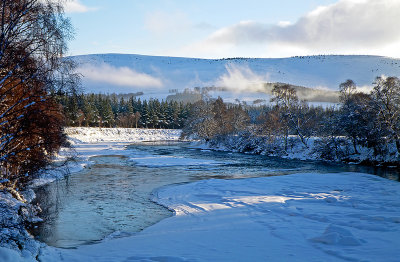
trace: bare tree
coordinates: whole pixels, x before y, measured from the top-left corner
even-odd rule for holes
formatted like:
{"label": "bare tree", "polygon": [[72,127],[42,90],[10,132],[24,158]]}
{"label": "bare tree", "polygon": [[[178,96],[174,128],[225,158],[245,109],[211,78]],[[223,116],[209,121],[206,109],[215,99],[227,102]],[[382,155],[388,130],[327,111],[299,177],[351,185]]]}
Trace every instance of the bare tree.
{"label": "bare tree", "polygon": [[339,85],[340,95],[339,97],[341,102],[344,103],[350,99],[352,95],[356,93],[356,85],[354,81],[350,79],[347,80]]}
{"label": "bare tree", "polygon": [[59,108],[53,95],[59,91],[74,87],[78,76],[70,73],[73,66],[70,60],[62,59],[67,47],[66,43],[71,37],[72,32],[69,20],[64,17],[62,3],[52,0],[0,0],[0,160],[1,180],[6,181],[0,185],[15,188],[21,186],[32,177],[33,173],[46,164],[58,150],[63,141],[62,129],[63,119]]}
{"label": "bare tree", "polygon": [[236,133],[239,132],[246,130],[248,127],[250,122],[250,118],[248,113],[245,111],[241,105],[236,106],[229,109],[232,113],[232,123],[233,129]]}
{"label": "bare tree", "polygon": [[214,113],[210,104],[207,103],[201,100],[191,105],[191,111],[190,116],[187,120],[183,129],[182,135],[185,137],[189,137],[193,135],[198,137],[202,139],[208,140],[215,137],[218,132],[218,127],[216,122],[214,119]]}
{"label": "bare tree", "polygon": [[378,112],[378,116],[380,120],[386,127],[389,133],[389,138],[395,142],[398,153],[400,153],[400,79],[396,77],[378,77],[375,82],[375,86],[371,94],[374,100],[376,109]]}
{"label": "bare tree", "polygon": [[222,97],[218,97],[218,99],[212,103],[212,107],[213,119],[215,123],[216,127],[216,134],[218,135],[225,136],[233,132],[234,128],[233,111],[227,108],[227,106],[223,101]]}
{"label": "bare tree", "polygon": [[280,109],[281,115],[281,119],[286,122],[285,139],[285,150],[287,150],[288,139],[290,128],[292,128],[298,136],[303,144],[308,148],[306,137],[303,130],[305,125],[309,120],[301,117],[302,109],[302,105],[299,101],[295,89],[289,85],[284,85],[275,85],[272,91],[273,95],[271,102],[276,102],[276,107]]}

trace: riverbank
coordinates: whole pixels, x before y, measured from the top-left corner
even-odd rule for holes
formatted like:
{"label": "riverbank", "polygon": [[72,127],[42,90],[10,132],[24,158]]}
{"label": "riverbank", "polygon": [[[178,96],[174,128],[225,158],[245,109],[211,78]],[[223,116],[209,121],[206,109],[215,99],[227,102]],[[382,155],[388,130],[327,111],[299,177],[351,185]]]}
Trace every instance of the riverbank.
{"label": "riverbank", "polygon": [[64,129],[72,148],[62,148],[53,163],[54,165],[47,171],[42,172],[39,176],[33,183],[34,186],[42,185],[63,177],[71,173],[78,172],[92,164],[89,160],[92,156],[111,155],[125,155],[124,148],[129,145],[136,142],[167,141],[179,141],[182,130],[162,129],[147,129],[125,128],[101,128],[79,127],[71,127]]}
{"label": "riverbank", "polygon": [[[40,253],[33,255],[18,253],[9,249],[0,249],[0,261],[34,261],[36,256],[41,261],[266,261],[344,261],[348,260],[393,261],[400,255],[395,242],[400,238],[400,205],[396,204],[400,194],[400,183],[373,176],[355,173],[341,173],[339,174],[300,174],[263,178],[231,180],[207,180],[188,184],[167,186],[155,191],[153,200],[175,212],[175,216],[166,219],[130,237],[105,240],[99,244],[82,246],[76,249],[67,250],[50,247],[41,244]],[[90,164],[89,156],[100,155],[124,155],[125,145],[136,141],[125,141],[98,135],[94,143],[90,143],[90,136],[78,132],[70,138],[80,156],[77,169]],[[117,135],[116,130],[107,131]]]}
{"label": "riverbank", "polygon": [[340,137],[332,138],[327,138],[311,137],[305,140],[305,144],[302,143],[299,137],[295,136],[290,136],[286,146],[283,138],[278,138],[272,139],[265,136],[255,136],[249,133],[245,133],[237,135],[230,135],[223,137],[217,137],[206,142],[204,141],[198,144],[199,147],[216,150],[273,156],[290,159],[309,160],[325,161],[352,164],[358,164],[374,166],[395,166],[400,167],[400,156],[394,143],[383,146],[379,155],[371,148],[365,147],[358,145],[356,152],[353,145],[348,139]]}
{"label": "riverbank", "polygon": [[126,146],[132,143],[146,141],[175,141],[179,139],[181,131],[177,130],[153,129],[135,129],[113,128],[66,128],[65,132],[72,147],[70,148],[62,148],[54,160],[53,165],[48,170],[44,170],[40,173],[38,178],[34,180],[23,195],[27,201],[24,203],[13,198],[11,194],[7,192],[0,192],[0,261],[36,261],[36,258],[39,254],[40,247],[45,245],[35,240],[30,236],[25,227],[33,222],[37,222],[41,220],[37,215],[36,207],[30,203],[35,197],[34,193],[31,188],[55,181],[64,177],[72,173],[78,172],[92,164],[90,160],[91,156],[106,155],[124,155]]}

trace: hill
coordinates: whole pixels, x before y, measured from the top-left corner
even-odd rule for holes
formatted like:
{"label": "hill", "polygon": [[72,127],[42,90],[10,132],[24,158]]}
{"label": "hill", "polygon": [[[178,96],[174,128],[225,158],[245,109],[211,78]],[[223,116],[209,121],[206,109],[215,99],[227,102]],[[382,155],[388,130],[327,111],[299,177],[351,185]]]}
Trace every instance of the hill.
{"label": "hill", "polygon": [[[330,102],[337,94],[330,92],[326,95],[324,90],[337,91],[339,84],[348,79],[353,79],[360,88],[366,90],[370,89],[375,78],[382,75],[400,76],[400,59],[376,56],[312,56],[270,59],[266,58],[201,59],[119,54],[96,54],[71,57],[78,63],[78,70],[83,76],[83,86],[86,92],[119,93],[134,93],[143,92],[142,99],[157,98],[164,99],[170,94],[182,93],[186,89],[193,89],[197,87],[211,87],[209,95],[213,97],[219,95],[229,100],[239,99],[244,101],[269,100],[268,83],[288,83],[299,87],[314,101]],[[312,94],[304,88],[318,89],[318,95]]]}

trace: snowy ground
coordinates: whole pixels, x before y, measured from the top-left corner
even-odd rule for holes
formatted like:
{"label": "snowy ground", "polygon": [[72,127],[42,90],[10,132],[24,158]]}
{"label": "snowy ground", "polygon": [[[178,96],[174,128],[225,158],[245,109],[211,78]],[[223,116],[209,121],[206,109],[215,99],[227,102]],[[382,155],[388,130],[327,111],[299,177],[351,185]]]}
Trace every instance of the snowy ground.
{"label": "snowy ground", "polygon": [[[39,261],[246,261],[399,261],[400,251],[397,246],[400,235],[400,183],[370,175],[353,173],[341,173],[339,174],[300,174],[262,178],[231,180],[207,180],[188,184],[167,186],[154,192],[154,200],[174,211],[176,215],[160,222],[131,237],[106,240],[99,244],[83,246],[76,249],[59,249],[51,247],[42,247]],[[81,158],[79,164],[88,164],[89,157],[95,155],[123,155],[125,145],[135,140],[124,141],[116,137],[118,130],[96,131],[89,129],[69,129],[69,133]],[[22,259],[18,253],[8,249],[0,248],[0,261],[34,261],[33,258]],[[179,133],[172,136],[165,135],[161,140],[178,139]],[[152,159],[141,159],[146,163]]]}
{"label": "snowy ground", "polygon": [[288,148],[285,150],[285,144],[283,138],[276,138],[272,142],[267,137],[244,134],[237,136],[238,135],[227,136],[223,139],[218,138],[207,143],[200,142],[195,146],[200,148],[234,152],[239,152],[253,154],[258,154],[272,156],[277,156],[289,159],[312,160],[322,160],[334,162],[356,163],[369,162],[374,162],[384,164],[400,163],[400,155],[397,151],[395,143],[391,143],[387,145],[385,154],[381,155],[375,155],[372,148],[357,146],[358,154],[355,153],[352,142],[344,137],[337,137],[335,142],[340,145],[338,149],[326,147],[327,141],[323,141],[320,137],[311,137],[307,139],[307,147],[301,142],[298,136],[289,136]]}
{"label": "snowy ground", "polygon": [[126,128],[98,128],[76,127],[71,128],[67,128],[66,133],[70,138],[73,141],[77,143],[86,143],[109,142],[126,142],[124,143],[143,141],[165,141],[178,140],[181,134],[181,130],[164,129],[148,129]]}
{"label": "snowy ground", "polygon": [[207,180],[194,183],[164,187],[157,191],[155,197],[156,201],[174,210],[176,215],[148,228],[132,237],[111,240],[95,245],[82,246],[77,249],[57,249],[49,247],[43,250],[40,261],[397,261],[400,254],[398,243],[400,236],[400,183],[370,175],[350,173],[338,174],[298,174],[285,176],[235,180]]}

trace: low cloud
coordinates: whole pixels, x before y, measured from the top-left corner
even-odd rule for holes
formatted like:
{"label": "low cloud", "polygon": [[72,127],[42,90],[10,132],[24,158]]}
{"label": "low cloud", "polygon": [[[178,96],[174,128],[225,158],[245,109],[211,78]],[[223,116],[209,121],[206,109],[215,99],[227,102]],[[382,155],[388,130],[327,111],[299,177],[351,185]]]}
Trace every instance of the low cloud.
{"label": "low cloud", "polygon": [[103,64],[99,66],[87,65],[83,65],[76,70],[83,75],[85,80],[101,83],[109,84],[118,86],[133,87],[153,87],[160,88],[163,86],[163,82],[159,79],[144,73],[140,73],[133,70],[127,67],[114,67],[107,64]]}
{"label": "low cloud", "polygon": [[357,92],[366,93],[368,94],[372,92],[370,91],[372,91],[374,87],[372,86],[364,85],[366,86],[357,86],[356,88]]}
{"label": "low cloud", "polygon": [[[238,48],[251,45],[262,45],[266,50],[270,48],[275,49],[277,45],[281,48],[296,48],[316,52],[326,52],[358,53],[372,50],[378,54],[387,55],[389,46],[400,42],[400,35],[397,28],[400,23],[400,0],[342,0],[334,4],[320,7],[298,19],[295,23],[281,22],[275,25],[269,25],[253,21],[243,21],[237,24],[223,28],[213,33],[204,41],[195,46],[195,49],[203,48],[204,52],[223,46],[230,48],[234,47]],[[400,55],[399,49],[390,49]]]}
{"label": "low cloud", "polygon": [[254,73],[248,66],[244,66],[233,64],[226,64],[226,73],[219,77],[219,79],[215,82],[215,86],[220,87],[226,88],[232,91],[237,92],[260,92],[264,90],[264,83],[268,82],[268,75],[259,75]]}

